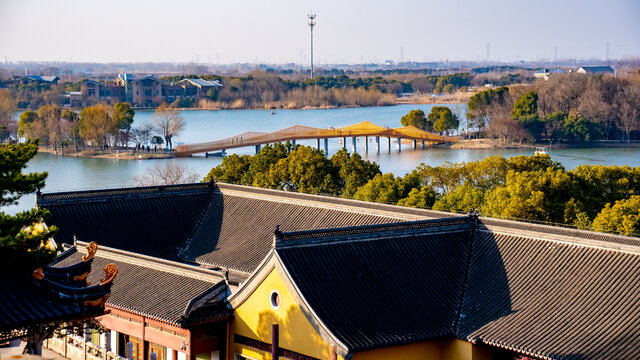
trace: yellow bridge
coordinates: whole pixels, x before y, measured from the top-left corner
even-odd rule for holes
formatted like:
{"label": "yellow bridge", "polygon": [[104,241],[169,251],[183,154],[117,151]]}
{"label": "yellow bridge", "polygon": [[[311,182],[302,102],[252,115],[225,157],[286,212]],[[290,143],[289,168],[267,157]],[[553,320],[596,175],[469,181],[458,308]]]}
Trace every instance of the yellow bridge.
{"label": "yellow bridge", "polygon": [[391,138],[398,138],[398,148],[401,152],[402,139],[413,140],[413,149],[417,148],[417,142],[420,141],[424,149],[426,144],[430,145],[460,141],[457,138],[442,136],[421,130],[413,126],[409,126],[397,128],[391,128],[379,126],[367,121],[344,127],[324,129],[299,125],[295,125],[269,133],[257,132],[247,132],[231,137],[210,142],[175,146],[175,156],[188,156],[198,153],[203,153],[207,154],[211,152],[222,151],[235,148],[254,146],[257,153],[264,144],[290,141],[316,139],[319,151],[321,144],[320,140],[324,138],[324,152],[328,155],[328,138],[343,138],[342,146],[346,148],[347,137],[351,137],[353,141],[353,150],[356,151],[356,137],[365,137],[365,151],[368,151],[368,137],[376,137],[376,151],[380,152],[380,137],[388,137],[388,148],[391,149]]}

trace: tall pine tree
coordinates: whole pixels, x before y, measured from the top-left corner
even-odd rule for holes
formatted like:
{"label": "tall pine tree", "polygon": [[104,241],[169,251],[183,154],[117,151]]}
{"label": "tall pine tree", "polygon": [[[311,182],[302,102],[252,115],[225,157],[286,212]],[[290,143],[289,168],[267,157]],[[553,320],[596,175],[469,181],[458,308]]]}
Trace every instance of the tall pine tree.
{"label": "tall pine tree", "polygon": [[[55,259],[58,250],[57,246],[51,246],[49,240],[57,230],[54,226],[48,228],[43,224],[50,213],[46,210],[38,207],[12,215],[0,210],[0,270],[6,272],[15,272],[32,271],[37,268],[50,263]],[[38,141],[36,140],[20,144],[0,144],[0,207],[16,204],[19,198],[23,195],[36,192],[44,186],[47,173],[23,173],[28,161],[35,156],[38,150]]]}

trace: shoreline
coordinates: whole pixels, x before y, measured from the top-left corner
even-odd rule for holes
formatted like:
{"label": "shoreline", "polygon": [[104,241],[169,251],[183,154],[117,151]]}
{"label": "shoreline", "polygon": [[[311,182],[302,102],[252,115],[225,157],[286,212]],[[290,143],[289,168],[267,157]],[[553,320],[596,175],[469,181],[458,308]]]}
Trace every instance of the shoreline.
{"label": "shoreline", "polygon": [[[322,106],[313,106],[276,108],[258,107],[232,108],[206,107],[172,108],[179,111],[207,111],[230,110],[261,110],[270,111],[293,110],[316,110],[339,109],[369,108],[388,107],[403,105],[423,105],[446,104],[450,105],[461,104],[467,105],[469,96],[457,96],[455,94],[439,97],[432,97],[427,95],[423,95],[412,97],[402,98],[398,97],[395,103],[383,105],[343,106],[332,105]],[[156,107],[131,107],[136,111],[155,111]],[[68,107],[64,108],[76,111],[82,110],[82,108]],[[16,110],[22,112],[29,110],[28,108]]]}
{"label": "shoreline", "polygon": [[132,149],[125,149],[105,150],[101,151],[96,149],[91,149],[79,150],[76,155],[74,148],[64,148],[64,154],[62,154],[59,149],[57,153],[49,146],[45,147],[43,146],[39,146],[38,153],[46,153],[57,156],[92,158],[96,158],[118,160],[144,160],[167,159],[176,157],[174,154],[161,152],[153,152],[149,153],[145,152],[134,153]]}
{"label": "shoreline", "polygon": [[434,147],[457,149],[473,150],[496,149],[534,149],[540,147],[548,149],[589,148],[633,148],[640,147],[640,142],[629,142],[617,140],[567,143],[555,143],[550,145],[549,143],[510,143],[500,144],[497,140],[489,139],[468,139],[452,144],[439,144]]}

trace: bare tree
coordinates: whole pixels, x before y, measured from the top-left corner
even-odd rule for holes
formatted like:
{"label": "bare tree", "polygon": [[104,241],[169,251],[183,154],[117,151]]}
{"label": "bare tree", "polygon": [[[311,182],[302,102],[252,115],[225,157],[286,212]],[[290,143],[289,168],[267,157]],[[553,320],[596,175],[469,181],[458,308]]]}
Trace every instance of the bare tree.
{"label": "bare tree", "polygon": [[133,179],[134,183],[140,186],[174,185],[176,184],[193,183],[197,181],[201,177],[198,173],[184,167],[185,166],[170,163],[166,167],[162,168],[160,166],[156,166],[148,170],[146,174],[141,176],[135,176]]}
{"label": "bare tree", "polygon": [[143,124],[139,127],[131,130],[129,139],[133,141],[137,148],[143,143],[148,140],[153,130],[153,125],[147,122]]}
{"label": "bare tree", "polygon": [[434,87],[433,83],[427,80],[429,79],[425,78],[418,78],[411,82],[411,86],[413,91],[420,93],[430,93],[433,91]]}
{"label": "bare tree", "polygon": [[573,109],[577,108],[579,103],[579,99],[583,93],[587,85],[588,77],[581,74],[566,74],[564,75],[556,75],[549,77],[549,81],[540,80],[536,82],[535,86],[539,97],[538,106],[540,114],[543,115],[559,111],[567,114]]}
{"label": "bare tree", "polygon": [[579,105],[577,108],[578,112],[585,118],[589,120],[603,125],[606,135],[606,139],[609,140],[609,136],[616,120],[609,104],[604,101],[602,94],[599,90],[593,87],[585,91],[579,99]]}
{"label": "bare tree", "polygon": [[494,105],[489,113],[490,121],[487,128],[487,133],[491,138],[498,139],[500,143],[529,141],[531,140],[531,136],[522,126],[517,120],[512,119],[511,112],[512,107],[510,104]]}
{"label": "bare tree", "polygon": [[15,105],[15,101],[9,90],[5,89],[0,89],[0,142],[1,142],[8,138],[12,134],[17,133],[18,128],[18,124],[14,117]]}
{"label": "bare tree", "polygon": [[[469,132],[469,120],[470,119],[466,118],[466,114],[467,108],[465,104],[454,104],[450,106],[450,108],[453,114],[461,121],[464,116],[465,122],[463,128],[466,129],[465,133],[465,137],[467,137]],[[458,134],[460,133],[460,129],[458,128],[459,129],[455,129]]]}
{"label": "bare tree", "polygon": [[619,92],[615,102],[619,113],[619,121],[621,129],[624,131],[628,142],[630,141],[631,132],[640,130],[640,85],[634,84],[628,84],[623,91]]}
{"label": "bare tree", "polygon": [[153,122],[155,126],[155,130],[161,135],[163,136],[167,145],[167,149],[170,150],[173,148],[172,137],[178,134],[185,126],[185,121],[177,110],[164,103],[158,107],[152,117]]}

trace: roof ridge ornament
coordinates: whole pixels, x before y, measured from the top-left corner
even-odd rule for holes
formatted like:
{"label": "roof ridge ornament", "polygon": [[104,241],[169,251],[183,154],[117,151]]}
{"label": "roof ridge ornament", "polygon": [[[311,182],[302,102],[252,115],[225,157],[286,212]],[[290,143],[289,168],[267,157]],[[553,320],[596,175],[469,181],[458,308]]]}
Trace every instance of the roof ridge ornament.
{"label": "roof ridge ornament", "polygon": [[[87,254],[82,256],[83,263],[88,261],[94,257],[98,249],[98,244],[94,241],[92,241],[86,246]],[[75,241],[75,235],[74,237],[74,243]]]}
{"label": "roof ridge ornament", "polygon": [[105,277],[104,279],[100,279],[100,286],[103,286],[108,284],[112,282],[115,278],[118,272],[118,269],[116,265],[112,263],[110,263],[103,269],[105,273]]}

